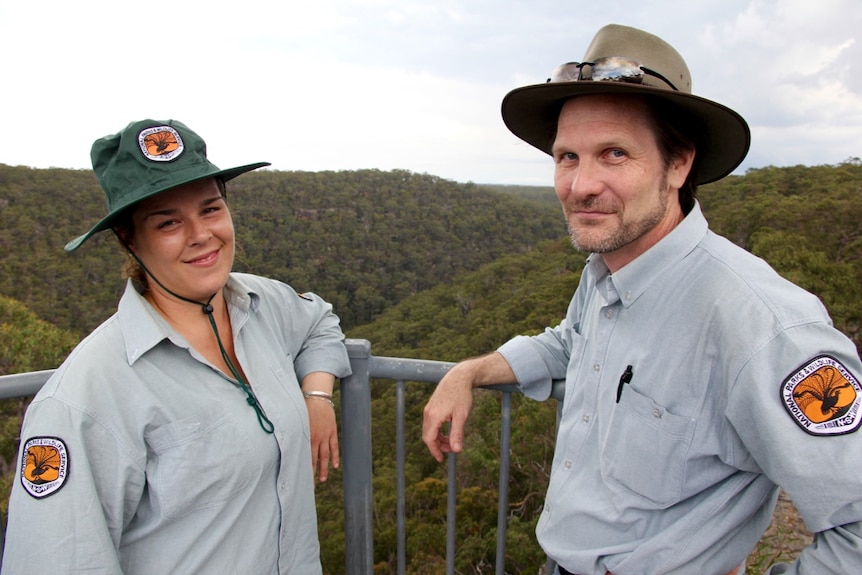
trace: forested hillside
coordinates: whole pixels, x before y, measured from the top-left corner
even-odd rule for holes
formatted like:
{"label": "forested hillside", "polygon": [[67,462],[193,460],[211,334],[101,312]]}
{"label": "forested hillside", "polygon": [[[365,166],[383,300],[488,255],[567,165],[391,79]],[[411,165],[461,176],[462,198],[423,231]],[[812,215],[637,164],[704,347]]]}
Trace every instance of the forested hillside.
{"label": "forested hillside", "polygon": [[[570,247],[552,189],[487,186],[461,184],[406,172],[361,171],[316,174],[272,172],[246,175],[228,190],[242,245],[240,266],[286,280],[298,289],[314,289],[335,303],[350,336],[370,339],[373,354],[454,361],[494,349],[514,334],[535,332],[562,319],[585,258]],[[712,228],[770,262],[778,271],[821,297],[838,327],[860,345],[862,327],[862,162],[854,158],[835,166],[764,168],[702,187],[698,193]],[[109,236],[71,256],[62,254],[62,245],[95,221],[104,209],[89,172],[0,167],[0,293],[14,296],[43,319],[79,333],[112,312],[117,298],[119,255]],[[478,393],[465,453],[459,458],[458,573],[490,573],[494,570],[499,420],[498,394]],[[512,466],[507,573],[537,573],[544,560],[533,534],[552,461],[555,405],[515,399],[513,411]],[[445,469],[430,457],[418,437],[422,409],[431,391],[427,385],[411,383],[407,390],[408,573],[442,573],[445,550]],[[389,382],[376,382],[372,390],[373,408],[375,559],[379,573],[390,573],[395,552],[394,391]],[[325,570],[335,575],[344,569],[340,471],[317,490]],[[25,316],[26,329],[15,336],[31,347],[49,348],[57,354],[21,363],[0,344],[0,369],[15,371],[40,368],[64,355],[71,343],[67,330],[48,337],[34,316]],[[792,555],[793,545],[784,541],[765,550],[762,562]],[[8,435],[17,423],[8,418],[0,423]],[[7,314],[0,323],[19,320]],[[0,336],[9,340],[9,327]]]}
{"label": "forested hillside", "polygon": [[[334,304],[346,328],[369,322],[385,309],[406,297],[450,279],[460,271],[473,270],[505,254],[525,252],[544,240],[558,237],[566,231],[556,208],[544,206],[475,186],[402,171],[361,171],[319,173],[264,171],[244,175],[228,184],[228,195],[237,230],[238,254],[235,269],[277,278],[302,291],[315,291]],[[62,251],[66,242],[87,230],[105,214],[105,199],[90,171],[0,166],[0,293],[18,299],[40,317],[83,336],[114,311],[123,285],[118,274],[123,257],[111,233],[99,234],[71,256]]]}
{"label": "forested hillside", "polygon": [[[10,298],[0,295],[0,375],[56,368],[79,341],[77,336],[38,318],[22,304]],[[0,511],[5,521],[8,496],[14,479],[20,427],[29,398],[20,398],[0,401]]]}
{"label": "forested hillside", "polygon": [[483,187],[496,192],[531,201],[537,204],[551,207],[558,208],[559,203],[550,181],[549,185],[544,187],[530,186],[506,185],[484,185]]}

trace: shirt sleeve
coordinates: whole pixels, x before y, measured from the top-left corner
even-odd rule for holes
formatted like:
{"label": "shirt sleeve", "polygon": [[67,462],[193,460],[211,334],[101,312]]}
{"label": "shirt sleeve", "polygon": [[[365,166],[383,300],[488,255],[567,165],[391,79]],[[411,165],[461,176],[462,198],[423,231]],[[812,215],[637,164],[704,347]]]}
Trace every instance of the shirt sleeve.
{"label": "shirt sleeve", "polygon": [[515,374],[520,390],[528,397],[535,400],[543,401],[549,398],[553,390],[553,380],[566,380],[568,366],[573,353],[579,353],[585,341],[577,332],[576,326],[580,325],[580,316],[583,305],[584,289],[584,278],[582,275],[581,284],[574,294],[569,304],[565,319],[555,328],[546,328],[543,333],[533,336],[517,336],[505,343],[497,350],[507,361]]}
{"label": "shirt sleeve", "polygon": [[[780,333],[760,350],[755,351],[742,368],[729,397],[728,418],[751,457],[771,481],[785,490],[802,516],[809,530],[816,534],[815,544],[805,549],[793,565],[775,565],[771,573],[859,573],[862,562],[862,434],[859,430],[862,402],[859,385],[862,363],[852,342],[824,321],[795,326]],[[812,394],[805,388],[816,382],[818,402],[801,410],[797,402]],[[848,378],[831,383],[825,381],[824,375],[841,370]],[[805,409],[821,425],[813,425],[805,413]],[[830,419],[828,409],[834,409],[836,416]]]}
{"label": "shirt sleeve", "polygon": [[297,296],[296,307],[306,320],[308,328],[294,362],[296,372],[300,383],[308,373],[320,371],[332,374],[337,377],[345,377],[351,373],[348,354],[344,342],[345,337],[340,326],[340,320],[333,310],[331,305],[312,292]]}
{"label": "shirt sleeve", "polygon": [[22,429],[18,468],[10,497],[3,568],[5,573],[29,573],[50,558],[50,570],[57,572],[84,572],[96,574],[113,574],[121,572],[118,552],[121,533],[143,488],[143,473],[123,451],[114,434],[86,413],[85,409],[68,405],[50,396],[36,399],[28,409]]}
{"label": "shirt sleeve", "polygon": [[566,321],[555,328],[549,328],[537,336],[517,336],[504,344],[497,350],[507,361],[515,374],[520,389],[527,397],[542,401],[547,399],[551,396],[553,379],[565,379],[570,353],[570,345],[563,336]]}

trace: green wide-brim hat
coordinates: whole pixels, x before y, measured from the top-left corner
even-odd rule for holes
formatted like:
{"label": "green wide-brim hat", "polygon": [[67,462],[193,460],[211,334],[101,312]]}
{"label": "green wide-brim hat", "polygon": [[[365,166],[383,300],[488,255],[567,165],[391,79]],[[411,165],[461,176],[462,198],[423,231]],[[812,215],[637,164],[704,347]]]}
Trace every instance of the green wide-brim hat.
{"label": "green wide-brim hat", "polygon": [[594,62],[603,58],[617,57],[635,61],[643,67],[659,73],[671,82],[676,90],[656,76],[645,74],[641,83],[628,83],[623,81],[591,80],[552,81],[514,89],[505,96],[502,103],[502,116],[507,127],[518,137],[547,154],[551,154],[560,110],[565,102],[572,97],[588,94],[641,94],[665,101],[675,107],[687,121],[696,123],[692,131],[696,136],[696,163],[695,184],[704,184],[718,180],[732,172],[744,160],[750,145],[750,130],[745,120],[736,112],[721,104],[692,94],[691,74],[682,56],[668,43],[654,35],[631,27],[610,24],[597,31],[581,62]]}
{"label": "green wide-brim hat", "polygon": [[110,228],[116,217],[125,210],[144,199],[173,188],[207,178],[217,178],[228,181],[246,172],[270,165],[267,161],[221,170],[207,159],[206,145],[202,137],[177,120],[159,121],[148,119],[131,123],[119,133],[96,140],[91,149],[91,159],[94,172],[106,198],[108,214],[87,232],[66,244],[65,251],[73,252],[95,233]]}

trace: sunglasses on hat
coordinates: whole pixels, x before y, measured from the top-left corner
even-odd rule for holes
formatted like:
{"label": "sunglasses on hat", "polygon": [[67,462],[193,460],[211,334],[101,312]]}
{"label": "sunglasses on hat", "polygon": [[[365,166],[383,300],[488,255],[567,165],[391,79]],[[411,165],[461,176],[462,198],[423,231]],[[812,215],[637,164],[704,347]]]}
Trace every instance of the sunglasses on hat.
{"label": "sunglasses on hat", "polygon": [[636,84],[643,84],[645,75],[656,77],[664,82],[675,91],[679,91],[671,82],[660,73],[643,66],[639,62],[625,57],[611,56],[596,59],[592,62],[570,62],[556,67],[547,82],[596,81],[622,82]]}

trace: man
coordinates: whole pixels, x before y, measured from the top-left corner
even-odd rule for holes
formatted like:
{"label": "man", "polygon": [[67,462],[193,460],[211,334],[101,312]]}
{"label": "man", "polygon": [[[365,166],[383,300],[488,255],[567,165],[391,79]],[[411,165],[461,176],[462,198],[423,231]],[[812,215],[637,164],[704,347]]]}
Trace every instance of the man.
{"label": "man", "polygon": [[[774,565],[768,573],[862,574],[862,435],[856,433],[862,421],[862,367],[854,344],[834,328],[820,300],[781,278],[762,261],[710,231],[694,195],[696,185],[714,181],[731,172],[747,154],[750,133],[744,119],[726,107],[691,94],[690,74],[681,56],[663,40],[636,29],[611,24],[598,32],[581,63],[561,65],[547,83],[512,90],[503,101],[503,119],[514,134],[554,157],[556,189],[576,248],[591,253],[563,323],[535,337],[515,337],[492,354],[458,363],[440,383],[425,409],[423,440],[439,461],[445,452],[460,452],[474,386],[516,381],[527,396],[541,400],[549,396],[553,379],[565,379],[565,399],[545,506],[537,527],[537,539],[564,575],[742,574],[745,560],[769,525],[779,487],[787,491],[817,539],[792,565]],[[448,437],[440,430],[449,421]]]}

